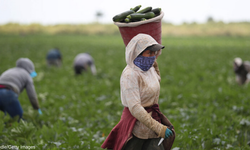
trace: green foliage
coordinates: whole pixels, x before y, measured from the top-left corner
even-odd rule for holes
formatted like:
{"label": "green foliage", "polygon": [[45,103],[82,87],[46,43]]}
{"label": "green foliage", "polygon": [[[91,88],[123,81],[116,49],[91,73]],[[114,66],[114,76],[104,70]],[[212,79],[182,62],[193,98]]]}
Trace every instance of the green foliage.
{"label": "green foliage", "polygon": [[[0,145],[34,146],[38,149],[85,149],[98,150],[112,128],[116,125],[120,118],[123,107],[120,101],[120,86],[119,82],[121,73],[125,66],[125,48],[121,36],[102,36],[56,35],[52,36],[46,35],[12,36],[3,34],[0,38],[0,65],[0,74],[6,70],[15,66],[15,61],[21,57],[28,57],[34,62],[38,76],[34,78],[34,82],[43,115],[39,115],[31,106],[25,91],[18,97],[24,111],[24,120],[19,123],[0,111],[0,135]],[[163,36],[162,44],[166,46],[158,60],[161,73],[161,90],[159,102],[161,111],[167,116],[174,125],[177,135],[173,149],[250,149],[250,112],[249,108],[250,102],[249,85],[240,86],[235,83],[235,77],[233,71],[233,62],[234,57],[240,57],[244,60],[249,60],[250,37],[168,37]],[[80,76],[75,76],[72,68],[74,56],[82,52],[89,52],[95,60],[97,71],[97,76],[93,76],[89,71]],[[46,66],[45,56],[49,49],[58,47],[62,53],[63,59],[63,64],[60,68]]]}

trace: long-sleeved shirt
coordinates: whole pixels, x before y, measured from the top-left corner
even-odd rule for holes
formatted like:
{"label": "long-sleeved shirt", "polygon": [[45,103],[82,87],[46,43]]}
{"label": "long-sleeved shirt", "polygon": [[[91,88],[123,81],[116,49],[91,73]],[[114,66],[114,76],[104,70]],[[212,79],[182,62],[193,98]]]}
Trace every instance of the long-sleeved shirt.
{"label": "long-sleeved shirt", "polygon": [[27,93],[27,94],[32,105],[34,109],[38,109],[39,107],[37,96],[33,82],[33,80],[30,74],[34,69],[33,63],[31,64],[29,63],[31,62],[24,59],[23,60],[22,58],[21,63],[17,62],[17,66],[19,67],[16,67],[9,69],[2,73],[2,74],[0,77],[0,84],[5,85],[8,87],[10,87],[13,91],[19,95],[25,88]]}
{"label": "long-sleeved shirt", "polygon": [[167,127],[163,125],[151,117],[151,113],[148,113],[143,107],[149,107],[155,104],[158,104],[159,95],[160,91],[160,77],[157,73],[154,67],[152,67],[147,71],[143,71],[135,65],[134,66],[133,60],[147,47],[157,43],[153,38],[147,35],[143,34],[139,34],[129,42],[126,48],[126,61],[127,65],[123,71],[121,77],[120,82],[121,94],[121,98],[122,104],[126,107],[128,107],[132,115],[138,120],[135,124],[133,131],[133,134],[139,138],[144,139],[161,137],[165,137],[165,131]]}

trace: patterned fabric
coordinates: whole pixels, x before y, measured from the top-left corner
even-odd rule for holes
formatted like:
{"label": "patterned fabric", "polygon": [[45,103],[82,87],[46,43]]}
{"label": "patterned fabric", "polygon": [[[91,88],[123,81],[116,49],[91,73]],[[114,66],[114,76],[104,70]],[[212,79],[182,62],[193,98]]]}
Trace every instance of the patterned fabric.
{"label": "patterned fabric", "polygon": [[156,56],[149,57],[145,57],[141,55],[139,55],[139,56],[135,58],[134,63],[134,64],[140,68],[144,71],[148,71],[152,66],[155,60]]}
{"label": "patterned fabric", "polygon": [[[155,44],[159,44],[149,35],[145,34],[139,34],[132,38],[131,40],[126,47],[126,50],[125,57],[127,65],[131,67],[132,68],[137,68],[139,67],[135,66],[133,62],[136,57],[144,50],[149,46],[151,46]],[[161,54],[161,50],[158,50],[156,54],[156,58]]]}

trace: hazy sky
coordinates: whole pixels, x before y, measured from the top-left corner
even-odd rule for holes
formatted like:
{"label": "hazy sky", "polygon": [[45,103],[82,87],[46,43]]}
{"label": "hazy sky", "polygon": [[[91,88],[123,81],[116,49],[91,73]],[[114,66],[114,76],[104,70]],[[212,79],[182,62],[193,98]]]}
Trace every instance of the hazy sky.
{"label": "hazy sky", "polygon": [[137,5],[142,5],[142,8],[149,6],[152,6],[153,8],[160,7],[165,14],[162,20],[177,24],[184,22],[196,22],[201,23],[206,21],[209,16],[213,17],[214,20],[227,22],[238,21],[250,21],[250,0],[0,0],[0,24],[3,24],[11,22],[15,22],[25,24],[36,23],[40,23],[45,25],[49,24],[72,23],[72,24],[89,23],[96,21],[96,14],[98,11],[103,13],[103,17],[98,20],[102,23],[112,23],[112,17],[117,14],[127,10]]}

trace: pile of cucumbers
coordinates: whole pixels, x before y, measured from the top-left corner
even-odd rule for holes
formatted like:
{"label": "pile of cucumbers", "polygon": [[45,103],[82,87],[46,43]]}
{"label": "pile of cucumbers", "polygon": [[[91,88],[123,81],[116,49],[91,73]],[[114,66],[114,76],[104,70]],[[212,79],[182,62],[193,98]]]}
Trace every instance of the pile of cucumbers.
{"label": "pile of cucumbers", "polygon": [[141,6],[142,5],[139,5],[133,8],[130,8],[130,10],[123,12],[114,16],[113,19],[114,22],[120,22],[127,23],[131,22],[142,21],[153,18],[159,15],[160,15],[161,11],[161,8],[156,8],[152,9],[152,7],[147,7],[143,9],[140,10]]}

